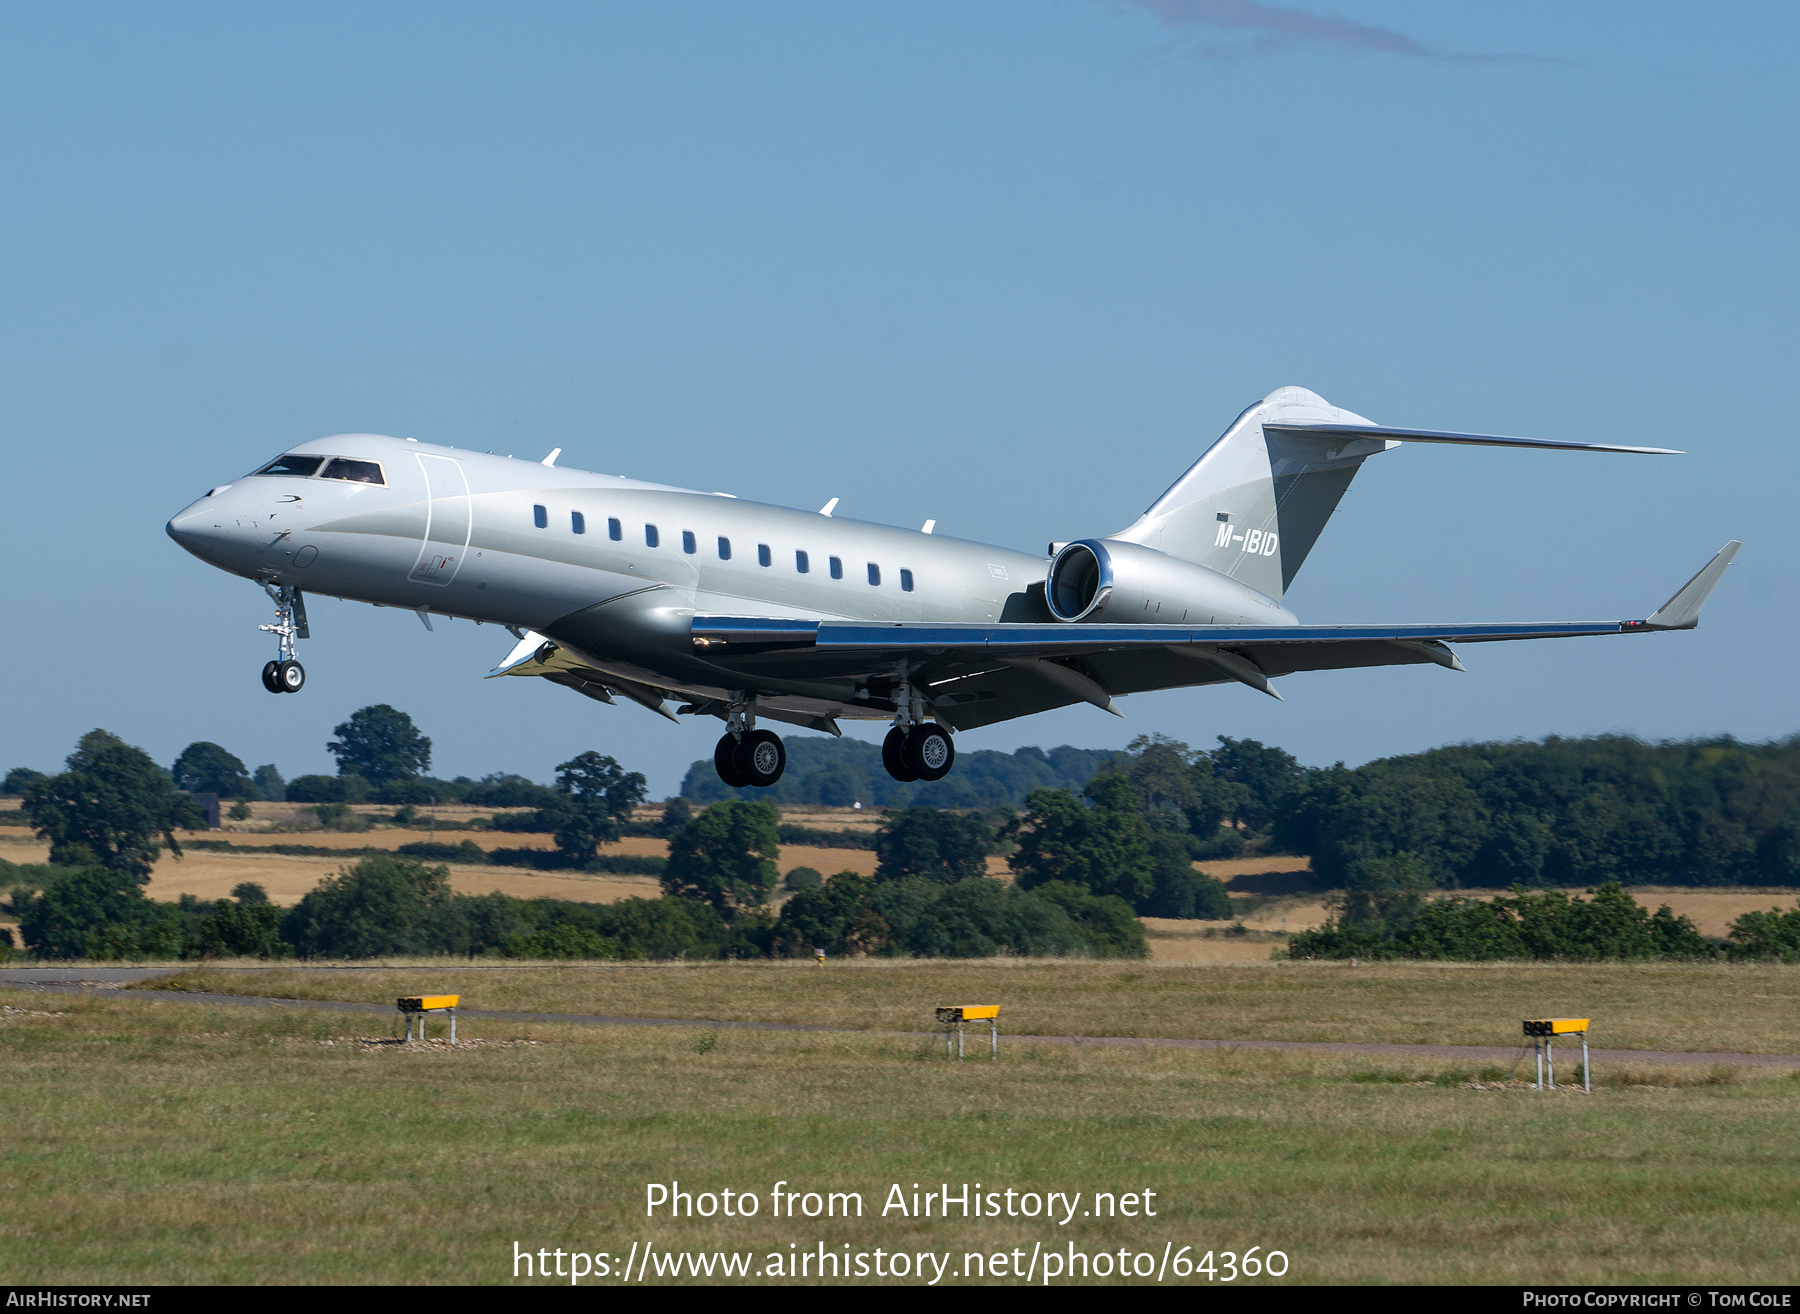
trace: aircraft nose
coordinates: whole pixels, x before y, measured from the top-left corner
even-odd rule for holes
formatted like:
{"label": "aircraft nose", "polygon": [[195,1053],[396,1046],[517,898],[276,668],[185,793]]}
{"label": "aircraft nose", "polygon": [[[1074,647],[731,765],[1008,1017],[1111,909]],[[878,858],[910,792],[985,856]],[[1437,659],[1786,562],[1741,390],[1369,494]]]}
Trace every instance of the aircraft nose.
{"label": "aircraft nose", "polygon": [[216,562],[230,545],[235,527],[235,518],[224,514],[225,507],[213,500],[224,489],[217,489],[171,518],[166,525],[167,534],[183,548],[209,562]]}

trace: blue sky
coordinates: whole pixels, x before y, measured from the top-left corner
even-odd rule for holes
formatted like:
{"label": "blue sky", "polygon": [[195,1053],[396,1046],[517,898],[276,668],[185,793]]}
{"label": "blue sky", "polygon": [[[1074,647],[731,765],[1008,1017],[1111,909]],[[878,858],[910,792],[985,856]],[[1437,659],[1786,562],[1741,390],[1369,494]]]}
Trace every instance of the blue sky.
{"label": "blue sky", "polygon": [[385,432],[644,477],[903,524],[1020,547],[1121,529],[1255,397],[1294,383],[1384,423],[1686,448],[1670,459],[1407,447],[1366,466],[1287,600],[1307,621],[1611,619],[1646,615],[1730,536],[1747,543],[1696,634],[1465,648],[1466,676],[1432,667],[1291,677],[1281,705],[1241,687],[1132,697],[1122,722],[1085,706],[963,735],[962,748],[1114,744],[1155,729],[1198,743],[1248,734],[1326,764],[1468,739],[1601,732],[1765,738],[1800,731],[1794,680],[1795,256],[1798,10],[1789,5],[1257,3],[1248,0],[892,4],[13,5],[0,11],[0,350],[6,698],[0,764],[52,768],[90,727],[109,727],[165,761],[199,738],[293,774],[328,769],[331,728],[359,705],[392,702],[434,739],[438,773],[550,775],[556,762],[593,747],[645,772],[661,797],[718,735],[713,721],[676,728],[631,705],[605,708],[536,682],[480,680],[511,643],[503,632],[318,599],[300,697],[261,690],[263,594],[188,557],[161,530],[173,511],[297,441],[351,429]]}

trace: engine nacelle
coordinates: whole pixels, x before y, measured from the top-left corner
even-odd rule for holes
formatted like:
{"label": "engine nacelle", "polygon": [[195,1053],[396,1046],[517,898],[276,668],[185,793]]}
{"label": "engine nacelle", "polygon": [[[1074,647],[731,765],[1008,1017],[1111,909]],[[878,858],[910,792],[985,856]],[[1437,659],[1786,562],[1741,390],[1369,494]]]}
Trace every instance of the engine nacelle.
{"label": "engine nacelle", "polygon": [[1046,602],[1053,615],[1065,622],[1105,621],[1111,624],[1220,624],[1292,625],[1298,620],[1275,600],[1212,569],[1136,544],[1115,540],[1081,540],[1065,544],[1051,562],[1046,581]]}

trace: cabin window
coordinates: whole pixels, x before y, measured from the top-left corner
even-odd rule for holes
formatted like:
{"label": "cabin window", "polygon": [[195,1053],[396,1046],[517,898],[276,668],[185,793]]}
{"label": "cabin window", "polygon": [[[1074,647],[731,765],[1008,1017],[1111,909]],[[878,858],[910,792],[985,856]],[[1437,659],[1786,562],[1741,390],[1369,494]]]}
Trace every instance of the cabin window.
{"label": "cabin window", "polygon": [[317,474],[324,461],[324,457],[293,454],[289,454],[278,458],[254,473],[258,475],[267,475],[309,477]]}
{"label": "cabin window", "polygon": [[694,533],[690,531],[682,531],[682,549],[685,554],[691,555],[697,553],[697,541]]}
{"label": "cabin window", "polygon": [[803,574],[809,573],[809,560],[807,552],[798,549],[795,554],[795,562],[797,572]]}
{"label": "cabin window", "polygon": [[772,563],[772,555],[769,546],[765,544],[759,544],[757,550],[758,564],[763,567],[769,567]]}
{"label": "cabin window", "polygon": [[571,527],[574,534],[581,535],[585,534],[585,517],[583,513],[574,510],[571,514]]}
{"label": "cabin window", "polygon": [[909,569],[902,569],[900,572],[900,584],[903,592],[912,592],[914,588],[913,572]]}
{"label": "cabin window", "polygon": [[542,505],[534,505],[533,510],[534,525],[540,529],[547,528],[547,508]]}
{"label": "cabin window", "polygon": [[879,586],[881,582],[881,578],[880,567],[875,563],[871,562],[867,564],[867,573],[868,583],[872,586]]}
{"label": "cabin window", "polygon": [[721,560],[730,560],[732,555],[731,550],[731,544],[728,537],[720,536],[717,540],[718,555]]}
{"label": "cabin window", "polygon": [[616,518],[608,518],[608,536],[611,541],[622,541],[622,525],[620,520]]}
{"label": "cabin window", "polygon": [[320,477],[381,486],[385,486],[385,481],[380,463],[371,461],[341,458],[333,458]]}
{"label": "cabin window", "polygon": [[659,546],[659,535],[657,527],[653,524],[646,524],[644,528],[646,546],[654,548]]}
{"label": "cabin window", "polygon": [[843,569],[841,559],[836,556],[829,557],[829,572],[831,579],[843,579]]}

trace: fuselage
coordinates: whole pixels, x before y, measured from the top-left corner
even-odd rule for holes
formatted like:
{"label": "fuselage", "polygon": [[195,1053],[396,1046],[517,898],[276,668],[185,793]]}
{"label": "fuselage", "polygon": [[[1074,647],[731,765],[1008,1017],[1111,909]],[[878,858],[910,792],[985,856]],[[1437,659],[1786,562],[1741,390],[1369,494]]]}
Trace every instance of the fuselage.
{"label": "fuselage", "polygon": [[[351,433],[309,442],[286,453],[294,473],[254,473],[215,489],[169,521],[169,535],[204,561],[246,578],[312,593],[538,631],[573,649],[601,670],[694,696],[727,694],[714,667],[696,657],[689,630],[696,614],[875,621],[1052,622],[1043,600],[1044,557],[958,539],[691,490],[391,437]],[[1294,617],[1271,599],[1220,575],[1216,600],[1192,620],[1204,624],[1292,624]]]}

